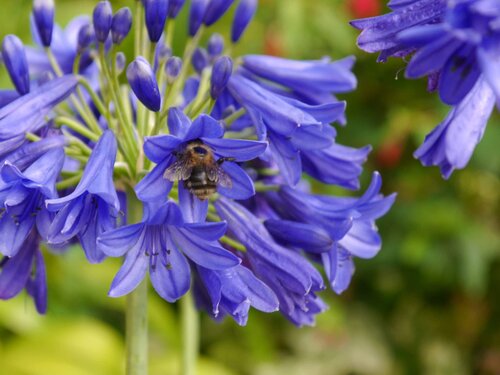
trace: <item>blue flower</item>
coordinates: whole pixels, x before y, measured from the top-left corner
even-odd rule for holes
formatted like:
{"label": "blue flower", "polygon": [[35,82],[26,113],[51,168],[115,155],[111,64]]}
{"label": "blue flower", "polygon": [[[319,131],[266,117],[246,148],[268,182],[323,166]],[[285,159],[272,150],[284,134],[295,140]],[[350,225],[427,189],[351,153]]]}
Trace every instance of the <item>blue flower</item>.
{"label": "blue flower", "polygon": [[412,1],[392,2],[394,12],[383,16],[353,21],[352,25],[359,29],[363,30],[358,39],[358,46],[369,52],[381,51],[379,59],[383,61],[389,56],[401,56],[413,53],[405,72],[406,77],[413,78],[428,76],[430,91],[438,90],[441,100],[446,104],[454,106],[445,120],[427,138],[422,147],[414,154],[426,165],[440,165],[443,177],[448,178],[454,169],[464,168],[481,137],[493,107],[494,96],[500,105],[500,76],[497,71],[500,60],[500,30],[498,23],[500,8],[495,0],[471,1],[420,0]]}
{"label": "blue flower", "polygon": [[93,24],[97,41],[101,43],[105,43],[111,30],[113,13],[111,5],[109,1],[100,1],[95,7],[93,13]]}
{"label": "blue flower", "polygon": [[357,79],[351,71],[355,58],[352,56],[333,62],[327,58],[316,61],[302,61],[290,60],[277,57],[260,55],[248,55],[243,57],[243,67],[254,74],[265,79],[275,82],[289,88],[305,97],[321,94],[343,93],[351,91],[355,89],[357,85]]}
{"label": "blue flower", "polygon": [[212,70],[210,90],[210,94],[213,99],[217,99],[221,95],[227,84],[232,73],[233,65],[231,58],[227,56],[222,56],[217,58],[214,62]]}
{"label": "blue flower", "polygon": [[241,326],[246,325],[250,307],[265,312],[271,312],[278,311],[279,307],[279,302],[273,291],[264,283],[255,276],[251,270],[242,265],[219,271],[207,269],[199,266],[197,267],[198,281],[195,287],[195,294],[199,308],[203,308],[216,319],[222,319],[225,315],[229,315]]}
{"label": "blue flower", "polygon": [[175,19],[182,8],[185,2],[185,0],[170,0],[169,3],[168,17],[171,18]]}
{"label": "blue flower", "polygon": [[210,1],[206,9],[204,14],[203,21],[205,25],[209,26],[213,24],[218,21],[231,6],[235,0],[210,0]]}
{"label": "blue flower", "polygon": [[191,0],[191,7],[189,13],[188,31],[190,36],[193,37],[198,31],[202,25],[205,12],[207,7],[210,0]]}
{"label": "blue flower", "polygon": [[319,254],[323,263],[332,288],[337,293],[341,293],[348,287],[354,268],[352,257],[371,258],[377,254],[381,247],[381,240],[374,221],[385,214],[391,207],[395,199],[395,194],[384,197],[380,195],[381,179],[379,173],[374,173],[371,184],[361,198],[341,198],[317,195],[283,186],[278,193],[266,193],[267,197],[283,222],[275,219],[266,223],[275,238],[290,245],[295,246],[313,254]]}
{"label": "blue flower", "polygon": [[493,110],[495,103],[495,95],[484,79],[480,79],[470,93],[456,106],[451,110],[445,120],[430,133],[426,137],[425,141],[413,155],[420,160],[424,166],[439,166],[442,174],[443,178],[449,178],[454,169],[464,168],[467,164],[471,157],[475,147],[482,138],[488,120]]}
{"label": "blue flower", "polygon": [[154,288],[161,297],[170,302],[174,302],[187,292],[190,286],[190,267],[186,257],[199,266],[212,270],[222,270],[234,267],[240,263],[240,259],[220,246],[217,241],[224,233],[226,228],[225,223],[185,223],[180,210],[171,200],[161,204],[156,203],[146,206],[142,222],[122,227],[102,234],[98,239],[99,248],[109,256],[119,256],[126,255],[125,261],[112,283],[109,295],[113,297],[118,297],[129,293],[141,282],[149,268],[150,277]]}
{"label": "blue flower", "polygon": [[46,200],[46,205],[49,210],[57,213],[49,229],[49,243],[61,244],[77,236],[89,261],[95,263],[102,261],[105,256],[96,246],[96,240],[99,235],[114,228],[116,224],[116,220],[120,207],[120,203],[113,182],[113,171],[117,148],[115,137],[111,131],[106,131],[97,143],[87,164],[80,182],[72,193],[62,198]]}
{"label": "blue flower", "polygon": [[[144,201],[152,201],[164,199],[172,187],[172,183],[163,177],[165,171],[175,160],[175,154],[182,151],[190,141],[199,140],[211,149],[217,158],[231,158],[220,166],[232,181],[232,188],[219,186],[217,191],[221,194],[234,199],[246,199],[255,193],[253,182],[244,170],[236,163],[251,160],[263,153],[267,146],[267,142],[223,138],[224,130],[220,123],[206,115],[201,115],[192,123],[179,108],[170,108],[168,118],[168,124],[170,131],[170,135],[162,135],[144,138],[144,152],[149,159],[157,164],[154,168],[136,187],[136,192],[139,198]],[[179,183],[179,199],[185,213],[185,204],[189,206],[193,204],[207,208],[208,202],[197,199],[192,200],[183,185]],[[184,201],[189,198],[190,203]]]}
{"label": "blue flower", "polygon": [[54,26],[54,0],[34,0],[33,5],[33,16],[37,29],[39,35],[42,42],[45,47],[49,47],[51,43],[52,39],[52,34]]}
{"label": "blue flower", "polygon": [[112,38],[113,43],[119,45],[128,34],[130,31],[132,24],[132,15],[131,10],[127,7],[125,7],[120,9],[113,15],[112,22],[111,30]]}
{"label": "blue flower", "polygon": [[21,40],[16,35],[7,35],[4,39],[2,45],[2,57],[10,77],[18,93],[22,95],[27,94],[30,90],[30,82],[28,64],[24,46]]}
{"label": "blue flower", "polygon": [[324,183],[337,185],[345,188],[354,190],[359,188],[359,177],[363,170],[362,166],[371,150],[371,146],[366,146],[358,149],[345,146],[335,143],[333,143],[330,147],[319,150],[311,150],[301,153],[301,161],[303,170],[312,177]]}
{"label": "blue flower", "polygon": [[160,110],[161,106],[161,96],[156,79],[155,75],[148,61],[141,56],[139,56],[131,63],[129,65],[126,73],[129,84],[137,98],[149,109],[156,112]]}
{"label": "blue flower", "polygon": [[297,325],[313,325],[315,314],[324,311],[326,305],[316,296],[315,292],[322,290],[324,286],[321,276],[318,272],[307,260],[297,253],[277,244],[259,219],[241,205],[237,203],[221,197],[215,204],[217,211],[222,219],[227,221],[229,233],[237,239],[245,246],[247,251],[244,255],[244,261],[247,261],[255,275],[272,289],[278,298],[280,312]]}
{"label": "blue flower", "polygon": [[173,83],[180,73],[182,66],[183,62],[181,61],[183,60],[178,57],[174,56],[168,59],[165,66],[165,71],[167,76],[167,80],[169,84]]}
{"label": "blue flower", "polygon": [[19,170],[23,171],[31,165],[35,161],[44,154],[51,150],[67,146],[68,142],[67,138],[65,136],[52,134],[47,136],[36,142],[25,142],[24,138],[13,138],[7,141],[2,142],[2,145],[6,146],[7,151],[4,155],[0,155],[0,166],[8,162],[16,166]]}
{"label": "blue flower", "polygon": [[46,271],[42,253],[39,249],[39,236],[36,230],[32,230],[24,242],[19,252],[11,258],[5,257],[0,261],[0,299],[10,299],[16,296],[25,288],[34,300],[37,311],[41,314],[46,313],[47,303],[47,288]]}
{"label": "blue flower", "polygon": [[257,0],[240,0],[238,5],[236,9],[231,31],[231,39],[233,43],[238,42],[241,37],[248,26],[254,15],[256,11],[257,7]]}
{"label": "blue flower", "polygon": [[392,2],[393,12],[385,15],[363,19],[351,21],[351,25],[362,31],[357,41],[358,46],[363,50],[369,52],[381,52],[378,61],[385,61],[388,57],[393,56],[400,57],[408,54],[412,52],[412,48],[401,43],[398,39],[398,34],[402,31],[406,30],[415,26],[428,25],[434,24],[442,21],[444,17],[446,9],[447,0],[411,0],[409,1]]}
{"label": "blue flower", "polygon": [[[78,16],[70,21],[64,30],[56,24],[53,29],[52,39],[50,48],[64,74],[69,74],[73,72],[73,66],[77,54],[79,43],[79,33],[82,28],[92,28],[90,42],[95,41],[95,36],[92,25],[90,23],[89,17],[85,16]],[[32,21],[31,28],[32,34],[36,47],[27,47],[26,50],[30,73],[34,78],[43,76],[50,72],[53,74],[53,69],[45,51],[42,47],[44,46],[36,25]],[[96,73],[96,67],[87,50],[86,53],[82,56],[79,68],[79,72],[90,76]]]}
{"label": "blue flower", "polygon": [[168,14],[169,0],[143,0],[142,2],[144,7],[145,15],[145,22],[148,33],[149,38],[151,42],[158,42],[162,36]]}
{"label": "blue flower", "polygon": [[302,171],[301,152],[307,153],[312,150],[321,150],[329,148],[333,143],[335,131],[329,124],[342,118],[345,108],[345,103],[332,101],[321,105],[310,105],[289,96],[284,92],[276,89],[269,89],[239,74],[235,74],[229,79],[228,88],[231,94],[247,111],[252,119],[258,135],[260,139],[268,138],[272,155],[287,183],[292,186],[297,184],[300,179]]}
{"label": "blue flower", "polygon": [[50,81],[36,88],[29,93],[17,99],[0,109],[0,140],[8,139],[23,135],[27,132],[34,132],[41,128],[46,122],[45,118],[55,106],[68,97],[73,91],[77,84],[77,78],[71,75],[67,75]]}
{"label": "blue flower", "polygon": [[217,57],[221,55],[224,49],[224,41],[223,37],[219,34],[217,33],[213,33],[207,43],[207,50],[209,54],[212,59]]}
{"label": "blue flower", "polygon": [[2,211],[0,218],[0,253],[9,257],[16,256],[35,224],[40,232],[44,232],[44,228],[47,228],[50,218],[48,213],[45,209],[44,203],[45,199],[55,198],[57,195],[55,186],[56,180],[62,168],[64,160],[64,150],[58,147],[42,155],[23,171],[8,161],[0,168],[0,207]]}

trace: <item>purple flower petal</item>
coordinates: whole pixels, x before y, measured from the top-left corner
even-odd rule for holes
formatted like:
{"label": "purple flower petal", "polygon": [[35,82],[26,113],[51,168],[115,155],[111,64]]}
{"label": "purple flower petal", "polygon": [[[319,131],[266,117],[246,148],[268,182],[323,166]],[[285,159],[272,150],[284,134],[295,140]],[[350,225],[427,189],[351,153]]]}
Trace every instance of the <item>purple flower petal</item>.
{"label": "purple flower petal", "polygon": [[159,261],[153,266],[150,265],[150,276],[153,287],[160,296],[169,302],[174,302],[184,295],[189,290],[191,278],[189,265],[186,259],[174,245],[168,248],[170,252],[167,257],[168,264],[163,264]]}
{"label": "purple flower petal", "polygon": [[267,142],[235,139],[213,138],[202,138],[203,142],[212,148],[213,151],[218,155],[222,157],[230,157],[235,158],[235,161],[241,162],[255,159],[265,151],[267,147]]}
{"label": "purple flower petal", "polygon": [[193,237],[191,233],[181,228],[175,228],[170,231],[174,241],[184,253],[195,263],[208,269],[219,270],[235,266],[240,264],[241,260],[230,252],[215,244],[205,243],[200,243],[200,241]]}
{"label": "purple flower petal", "polygon": [[230,178],[232,182],[232,187],[230,188],[219,186],[217,188],[218,193],[225,196],[229,198],[241,200],[242,199],[247,199],[255,195],[255,190],[252,179],[248,175],[240,166],[235,163],[231,162],[226,162],[222,164],[222,169],[227,173]]}

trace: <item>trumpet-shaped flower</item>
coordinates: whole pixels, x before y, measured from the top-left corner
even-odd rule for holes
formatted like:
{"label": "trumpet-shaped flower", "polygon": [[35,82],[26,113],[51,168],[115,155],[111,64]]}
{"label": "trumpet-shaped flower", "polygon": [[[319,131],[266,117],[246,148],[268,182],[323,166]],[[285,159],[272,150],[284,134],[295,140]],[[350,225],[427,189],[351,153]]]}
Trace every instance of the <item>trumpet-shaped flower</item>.
{"label": "trumpet-shaped flower", "polygon": [[211,270],[222,270],[236,266],[240,263],[240,259],[220,246],[217,241],[223,234],[226,228],[225,223],[185,223],[180,210],[172,201],[166,201],[162,204],[147,205],[142,223],[128,225],[102,234],[98,239],[99,248],[109,256],[126,256],[125,261],[112,283],[109,295],[113,297],[119,297],[132,291],[141,282],[149,268],[150,277],[154,288],[161,297],[170,302],[174,302],[187,292],[190,286],[190,267],[187,258],[198,265]]}
{"label": "trumpet-shaped flower", "polygon": [[15,256],[20,250],[24,242],[36,223],[40,232],[47,227],[50,219],[44,205],[44,200],[57,197],[55,183],[64,162],[64,151],[60,147],[44,154],[23,171],[7,160],[0,170],[0,207],[2,211],[0,218],[0,253],[9,257]]}
{"label": "trumpet-shaped flower", "polygon": [[57,213],[49,229],[49,243],[61,244],[76,236],[80,241],[87,257],[90,262],[95,263],[102,261],[105,255],[96,248],[96,240],[101,234],[114,228],[116,224],[116,220],[120,207],[120,203],[113,182],[113,168],[117,150],[115,137],[111,131],[106,131],[97,143],[87,164],[80,182],[72,193],[61,198],[47,200],[46,204],[48,209]]}

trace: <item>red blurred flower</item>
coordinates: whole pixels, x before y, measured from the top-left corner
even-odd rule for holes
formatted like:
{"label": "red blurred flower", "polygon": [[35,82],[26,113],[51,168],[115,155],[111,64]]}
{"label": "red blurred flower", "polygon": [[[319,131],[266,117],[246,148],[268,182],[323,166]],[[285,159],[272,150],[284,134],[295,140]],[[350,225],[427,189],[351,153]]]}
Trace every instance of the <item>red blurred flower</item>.
{"label": "red blurred flower", "polygon": [[347,4],[349,12],[350,12],[353,18],[362,18],[375,16],[380,15],[381,11],[381,7],[380,0],[348,0]]}

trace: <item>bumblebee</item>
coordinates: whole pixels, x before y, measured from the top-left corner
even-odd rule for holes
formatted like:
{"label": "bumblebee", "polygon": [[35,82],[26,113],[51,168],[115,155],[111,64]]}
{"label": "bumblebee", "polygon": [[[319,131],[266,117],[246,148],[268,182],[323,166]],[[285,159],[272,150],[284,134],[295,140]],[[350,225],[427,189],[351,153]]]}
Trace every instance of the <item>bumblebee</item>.
{"label": "bumblebee", "polygon": [[221,168],[221,164],[226,161],[234,161],[234,158],[228,158],[224,157],[216,160],[212,149],[199,140],[188,142],[184,150],[175,154],[177,160],[166,169],[164,173],[164,178],[170,181],[183,181],[185,188],[199,199],[203,201],[209,198],[216,190],[217,185],[228,188],[232,188],[232,181],[228,174]]}

